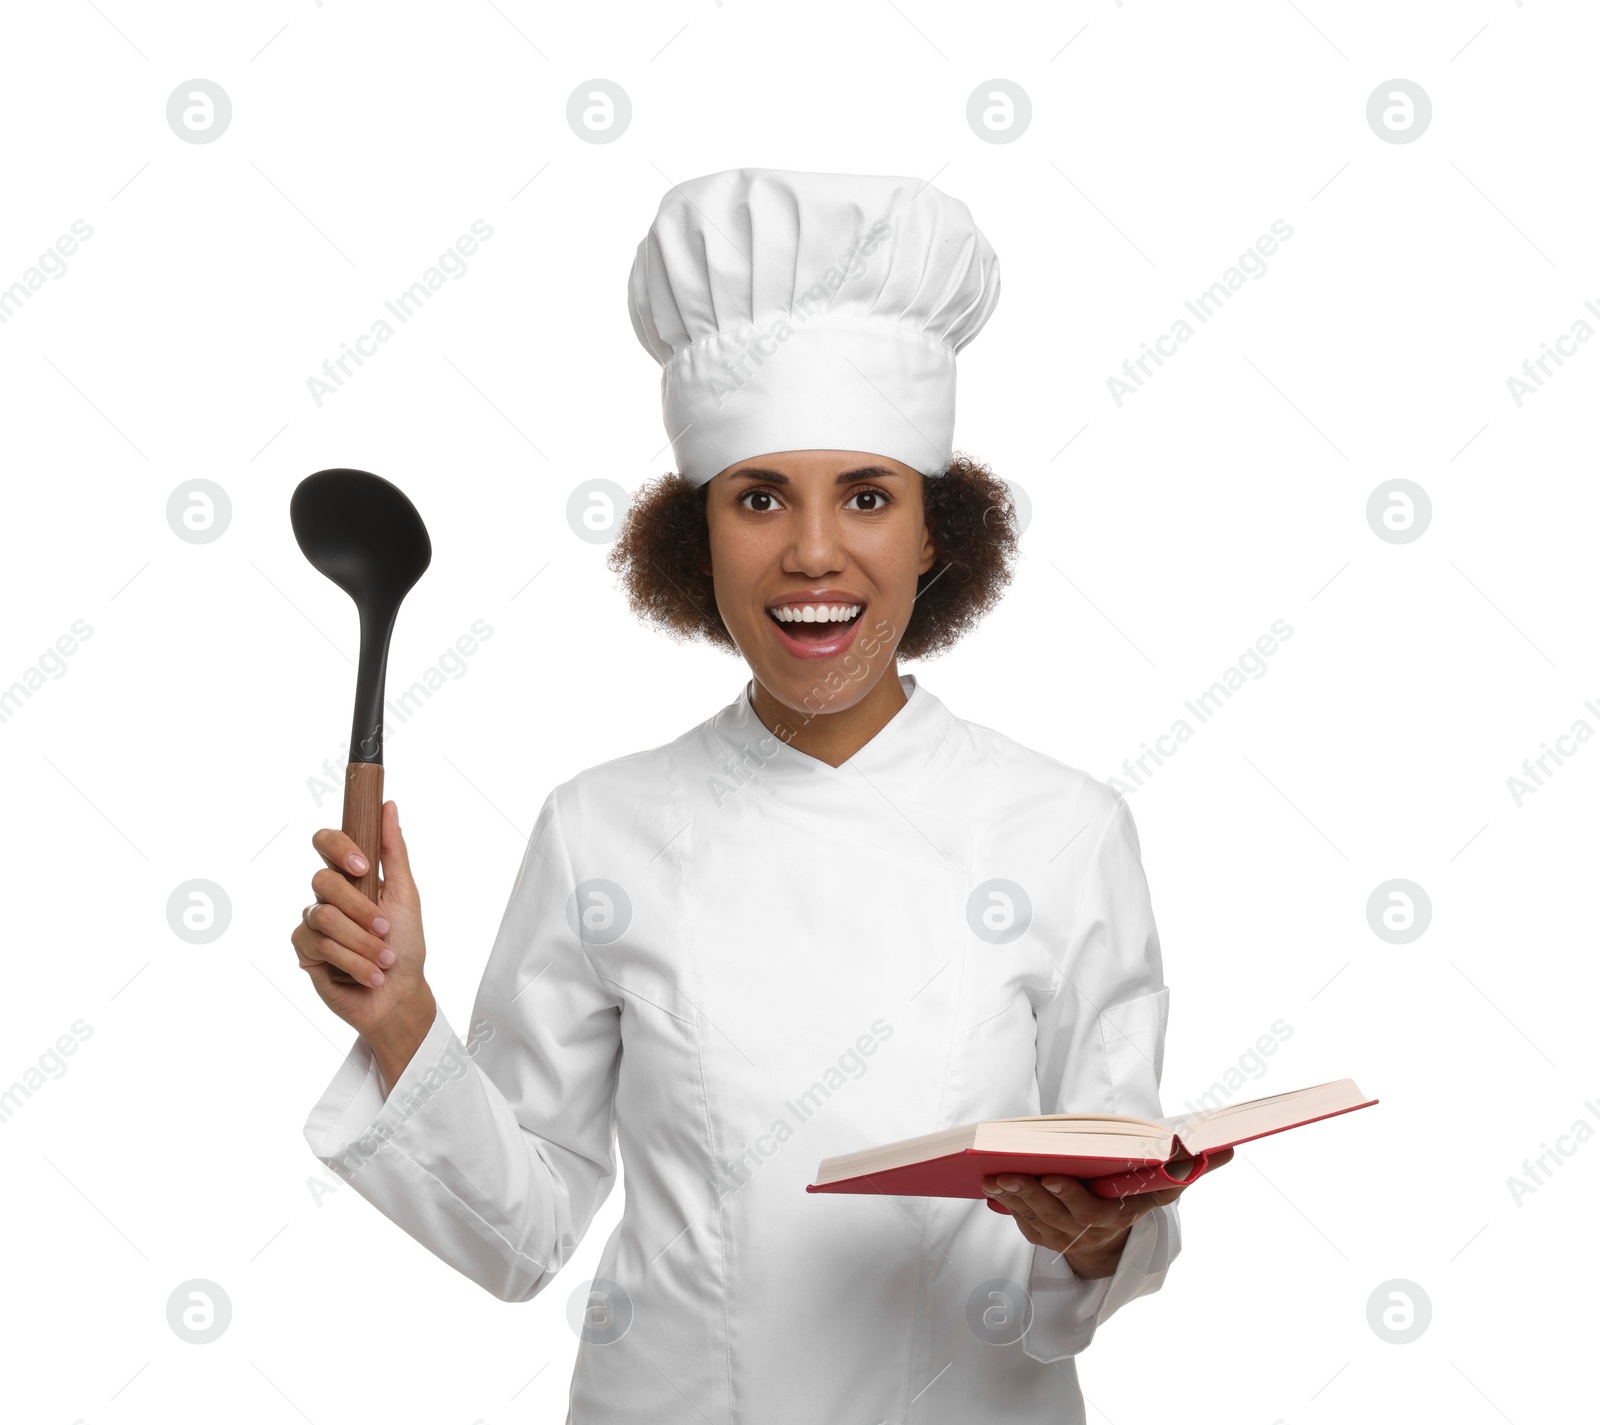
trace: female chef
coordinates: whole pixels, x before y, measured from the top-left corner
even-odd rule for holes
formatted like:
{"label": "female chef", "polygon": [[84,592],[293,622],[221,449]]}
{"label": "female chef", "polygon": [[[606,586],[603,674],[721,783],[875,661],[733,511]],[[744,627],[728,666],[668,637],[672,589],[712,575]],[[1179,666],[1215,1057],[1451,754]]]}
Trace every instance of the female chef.
{"label": "female chef", "polygon": [[739,169],[674,186],[637,252],[628,290],[635,334],[662,366],[662,402],[677,469],[638,494],[610,558],[636,611],[677,637],[704,637],[742,657],[751,675],[734,701],[672,742],[591,768],[552,790],[537,817],[462,1040],[427,986],[419,895],[393,801],[384,804],[378,904],[345,879],[366,870],[351,838],[325,828],[312,841],[326,862],[292,942],[318,994],[359,1036],[305,1125],[312,1151],[411,1236],[501,1300],[525,1301],[551,1285],[624,1170],[623,1214],[569,1313],[581,1337],[568,1414],[572,1423],[1083,1421],[1073,1358],[1122,1304],[1158,1289],[1180,1247],[1175,1189],[1107,1202],[1071,1179],[1006,1174],[984,1181],[1002,1213],[969,1200],[805,1193],[819,1159],[986,1118],[1091,1110],[1155,1118],[1169,992],[1129,807],[1104,783],[956,715],[896,661],[945,649],[1000,597],[1015,553],[1016,527],[1006,484],[952,451],[956,353],[980,331],[999,299],[998,261],[964,204],[915,179]]}

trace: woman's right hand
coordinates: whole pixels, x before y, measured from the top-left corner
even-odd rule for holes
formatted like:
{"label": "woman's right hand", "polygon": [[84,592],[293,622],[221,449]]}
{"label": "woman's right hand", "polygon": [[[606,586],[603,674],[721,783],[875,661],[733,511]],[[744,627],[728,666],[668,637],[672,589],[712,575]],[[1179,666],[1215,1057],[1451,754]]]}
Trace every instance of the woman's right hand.
{"label": "woman's right hand", "polygon": [[[381,1069],[397,1060],[402,1068],[433,1023],[435,1004],[423,973],[425,947],[419,898],[399,824],[396,802],[386,801],[381,816],[380,882],[377,905],[362,894],[341,868],[359,876],[367,869],[356,842],[341,830],[324,827],[313,834],[313,845],[327,864],[311,878],[317,902],[307,906],[291,937],[302,967],[329,1008],[366,1038],[378,1054]],[[390,1087],[396,1081],[385,1072]]]}

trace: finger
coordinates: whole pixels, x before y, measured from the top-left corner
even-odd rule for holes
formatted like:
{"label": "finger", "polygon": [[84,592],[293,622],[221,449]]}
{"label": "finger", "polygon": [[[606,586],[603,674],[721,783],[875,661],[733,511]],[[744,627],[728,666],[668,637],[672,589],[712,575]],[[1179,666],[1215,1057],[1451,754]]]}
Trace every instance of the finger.
{"label": "finger", "polygon": [[380,861],[382,866],[385,894],[397,895],[401,901],[409,905],[416,902],[416,889],[409,860],[408,850],[400,828],[397,802],[387,801],[382,808]]}
{"label": "finger", "polygon": [[1038,1225],[1023,1216],[1013,1214],[1018,1229],[1029,1243],[1035,1246],[1041,1246],[1046,1245],[1044,1237]]}
{"label": "finger", "polygon": [[1046,1226],[1071,1237],[1090,1229],[1104,1226],[1115,1222],[1115,1218],[1104,1211],[1106,1205],[1090,1195],[1090,1200],[1098,1204],[1098,1210],[1091,1208],[1077,1213],[1057,1194],[1048,1190],[1037,1177],[1023,1176],[1017,1194],[1029,1215]]}
{"label": "finger", "polygon": [[310,971],[318,964],[344,971],[358,984],[375,988],[384,982],[383,972],[356,952],[307,926],[301,926],[290,936],[298,954],[301,967]]}
{"label": "finger", "polygon": [[[312,953],[320,946],[324,937],[304,923],[291,936],[300,966],[320,986],[368,984],[372,970],[370,963],[360,958],[354,975]],[[316,908],[314,904],[305,908],[303,915]]]}
{"label": "finger", "polygon": [[1018,1180],[1014,1174],[1007,1173],[1003,1180],[995,1175],[984,1175],[980,1181],[981,1188],[995,1202],[1010,1212],[1024,1205],[1016,1199],[1012,1184]]}
{"label": "finger", "polygon": [[328,864],[336,869],[359,876],[366,873],[367,863],[356,841],[341,830],[333,828],[322,828],[312,835],[313,846],[324,857]]}
{"label": "finger", "polygon": [[[356,923],[335,905],[319,902],[302,914],[306,928],[322,935],[367,961],[363,977],[375,966],[382,967],[385,954],[389,957],[389,963],[393,963],[393,954],[380,938]],[[349,968],[341,961],[341,968]]]}
{"label": "finger", "polygon": [[1038,1209],[1040,1205],[1030,1193],[1030,1188],[1037,1192],[1038,1179],[1027,1175],[1005,1174],[998,1178],[999,1191],[994,1198],[1010,1212],[1027,1238],[1037,1245],[1042,1244],[1047,1233],[1054,1237],[1067,1236],[1075,1241],[1083,1230],[1081,1225],[1068,1221],[1047,1220]]}
{"label": "finger", "polygon": [[[1022,1175],[1017,1177],[1018,1187],[1013,1191],[1004,1193],[1002,1198],[1030,1243],[1054,1249],[1060,1257],[1078,1248],[1087,1250],[1107,1229],[1094,1220],[1079,1220],[1064,1209],[1053,1193],[1048,1192],[1037,1177]],[[1012,1175],[1001,1178],[1002,1189]]]}
{"label": "finger", "polygon": [[1042,1188],[1058,1201],[1064,1209],[1077,1218],[1086,1220],[1097,1217],[1107,1204],[1118,1199],[1104,1199],[1095,1194],[1078,1179],[1056,1174],[1049,1174],[1040,1179]]}
{"label": "finger", "polygon": [[378,937],[388,933],[389,922],[380,916],[378,906],[361,892],[347,876],[330,867],[323,867],[312,876],[311,885],[319,901],[333,905],[354,922],[370,930]]}
{"label": "finger", "polygon": [[1003,1180],[997,1180],[992,1174],[981,1179],[983,1189],[991,1199],[1016,1220],[1018,1226],[1031,1241],[1038,1242],[1038,1225],[1026,1203],[1017,1193],[1005,1185],[1013,1180],[1013,1175],[1007,1174]]}

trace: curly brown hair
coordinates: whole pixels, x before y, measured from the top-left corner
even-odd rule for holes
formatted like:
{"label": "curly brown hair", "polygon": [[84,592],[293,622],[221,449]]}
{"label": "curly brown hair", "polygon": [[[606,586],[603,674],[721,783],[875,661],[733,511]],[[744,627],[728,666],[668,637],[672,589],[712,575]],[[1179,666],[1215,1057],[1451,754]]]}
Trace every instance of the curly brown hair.
{"label": "curly brown hair", "polygon": [[[936,549],[934,564],[918,578],[913,613],[896,652],[903,659],[925,658],[948,650],[996,604],[1009,583],[1018,545],[1017,515],[1009,486],[986,466],[957,453],[942,476],[922,479],[925,519]],[[701,639],[730,652],[738,652],[715,604],[706,513],[707,485],[694,485],[673,471],[645,484],[635,495],[606,563],[618,575],[633,611],[644,621],[681,641]]]}

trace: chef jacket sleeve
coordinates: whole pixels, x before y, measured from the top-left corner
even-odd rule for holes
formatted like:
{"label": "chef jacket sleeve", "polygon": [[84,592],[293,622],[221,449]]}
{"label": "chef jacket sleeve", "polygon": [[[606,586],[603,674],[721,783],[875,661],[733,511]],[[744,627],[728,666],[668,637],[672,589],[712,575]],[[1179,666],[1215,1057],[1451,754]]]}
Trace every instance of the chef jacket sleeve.
{"label": "chef jacket sleeve", "polygon": [[[1050,998],[1036,1007],[1036,1054],[1041,1113],[1107,1112],[1149,1119],[1160,1117],[1159,1089],[1169,992],[1162,982],[1161,954],[1135,827],[1126,801],[1112,789],[1113,803],[1091,856]],[[1181,1246],[1176,1202],[1147,1211],[1131,1229],[1113,1275],[1080,1280],[1058,1252],[1034,1246],[1028,1288],[1034,1312],[1023,1342],[1028,1356],[1045,1363],[1076,1355],[1089,1345],[1099,1324],[1132,1299],[1158,1290]]]}
{"label": "chef jacket sleeve", "polygon": [[504,1301],[526,1301],[544,1288],[574,1251],[615,1182],[614,1101],[621,1049],[618,1001],[605,990],[578,935],[569,927],[567,903],[574,884],[556,790],[541,808],[478,990],[470,1033],[463,1044],[442,1011],[386,1098],[373,1056],[360,1036],[309,1116],[304,1133],[314,1153],[359,1193],[433,1253]]}

